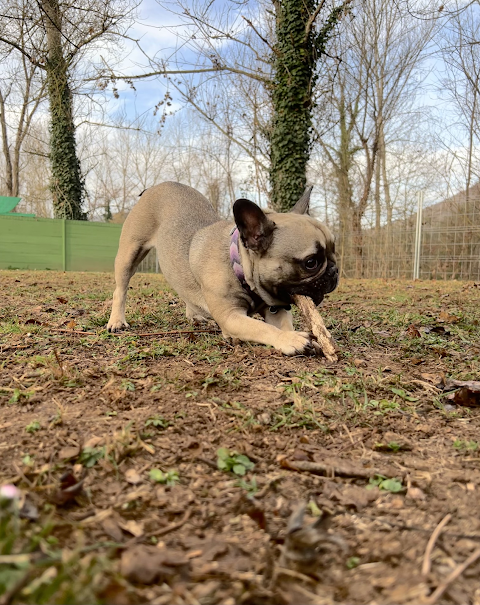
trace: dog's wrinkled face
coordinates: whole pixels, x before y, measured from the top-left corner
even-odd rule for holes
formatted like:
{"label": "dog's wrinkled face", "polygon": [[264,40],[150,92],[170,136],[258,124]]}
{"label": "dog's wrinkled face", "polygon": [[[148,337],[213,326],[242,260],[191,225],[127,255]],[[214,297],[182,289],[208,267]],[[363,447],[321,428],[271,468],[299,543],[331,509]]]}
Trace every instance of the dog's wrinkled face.
{"label": "dog's wrinkled face", "polygon": [[[274,300],[290,304],[292,294],[300,294],[310,297],[316,305],[320,304],[325,295],[333,291],[338,283],[338,270],[336,264],[334,241],[333,236],[327,227],[307,214],[309,190],[290,213],[283,214],[270,212],[265,213],[257,206],[247,200],[239,200],[235,203],[234,210],[235,219],[244,245],[250,252],[249,257],[252,263],[252,278],[263,299],[269,304]],[[267,300],[267,293],[271,299]]]}

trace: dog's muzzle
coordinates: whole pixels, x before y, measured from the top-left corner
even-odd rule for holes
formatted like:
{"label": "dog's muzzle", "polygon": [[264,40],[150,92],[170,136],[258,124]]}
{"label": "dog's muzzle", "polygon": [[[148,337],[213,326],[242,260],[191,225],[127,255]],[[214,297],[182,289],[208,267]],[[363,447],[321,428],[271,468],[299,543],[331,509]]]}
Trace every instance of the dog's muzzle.
{"label": "dog's muzzle", "polygon": [[335,290],[338,284],[339,274],[338,269],[335,263],[328,261],[325,271],[316,279],[293,288],[289,289],[289,295],[298,294],[310,297],[317,306],[323,301],[325,295]]}

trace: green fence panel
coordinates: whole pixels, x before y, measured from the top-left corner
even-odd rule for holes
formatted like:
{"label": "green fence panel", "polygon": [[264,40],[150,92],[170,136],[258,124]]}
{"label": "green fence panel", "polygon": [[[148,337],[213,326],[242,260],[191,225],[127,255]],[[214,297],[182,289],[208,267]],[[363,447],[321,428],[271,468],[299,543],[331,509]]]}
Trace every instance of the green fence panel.
{"label": "green fence panel", "polygon": [[112,271],[121,231],[121,225],[89,222],[7,216],[0,216],[0,269],[38,269],[88,271]]}
{"label": "green fence panel", "polygon": [[62,270],[62,221],[9,216],[0,216],[0,268],[5,269],[13,268],[18,269],[41,269]]}
{"label": "green fence panel", "polygon": [[65,221],[66,225],[66,270],[73,271],[113,271],[115,258],[118,248],[119,239],[121,231],[121,225],[104,223],[98,223],[79,221]]}

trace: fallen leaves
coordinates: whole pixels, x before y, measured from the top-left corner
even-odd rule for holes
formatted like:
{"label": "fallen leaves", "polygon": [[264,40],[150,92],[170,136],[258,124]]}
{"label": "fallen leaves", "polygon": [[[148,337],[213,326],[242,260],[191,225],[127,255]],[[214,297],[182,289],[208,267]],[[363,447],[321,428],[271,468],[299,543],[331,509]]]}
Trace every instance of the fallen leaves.
{"label": "fallen leaves", "polygon": [[83,486],[86,476],[86,470],[84,470],[79,480],[72,471],[68,471],[60,477],[60,486],[54,493],[51,498],[52,502],[58,506],[63,506],[72,502],[76,502],[76,499],[83,494]]}
{"label": "fallen leaves", "polygon": [[141,483],[142,483],[143,479],[136,469],[135,468],[131,468],[125,471],[125,478],[127,482],[133,485],[137,485]]}
{"label": "fallen leaves", "polygon": [[164,548],[162,549],[147,545],[136,545],[122,553],[120,565],[120,570],[123,576],[131,582],[145,584],[161,583],[162,581],[171,580],[172,576],[180,574],[185,577],[189,568],[189,560],[182,551]]}
{"label": "fallen leaves", "polygon": [[480,381],[468,381],[448,380],[445,386],[445,391],[450,391],[455,388],[455,391],[448,396],[448,400],[459,406],[468,407],[480,407]]}

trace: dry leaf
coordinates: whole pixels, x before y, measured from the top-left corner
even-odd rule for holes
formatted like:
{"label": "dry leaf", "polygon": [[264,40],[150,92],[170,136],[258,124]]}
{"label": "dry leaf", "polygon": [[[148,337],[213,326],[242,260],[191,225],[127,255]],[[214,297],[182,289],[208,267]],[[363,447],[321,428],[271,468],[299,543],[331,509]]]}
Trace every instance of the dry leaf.
{"label": "dry leaf", "polygon": [[146,584],[161,583],[161,579],[170,577],[175,574],[175,568],[187,568],[189,561],[183,552],[164,549],[159,549],[152,546],[144,545],[137,545],[122,552],[120,567],[121,574],[129,581],[137,583]]}
{"label": "dry leaf", "polygon": [[138,473],[136,469],[132,468],[128,469],[125,473],[125,478],[127,482],[133,485],[136,485],[142,482],[143,480],[139,473]]}
{"label": "dry leaf", "polygon": [[60,488],[52,495],[51,501],[58,506],[62,506],[70,502],[76,501],[77,497],[83,494],[83,486],[86,476],[86,470],[82,469],[82,476],[77,481],[77,478],[72,471],[68,471],[60,477]]}
{"label": "dry leaf", "polygon": [[111,517],[107,517],[101,524],[102,528],[107,535],[117,542],[121,542],[123,539],[123,533],[116,520]]}
{"label": "dry leaf", "polygon": [[448,380],[444,390],[459,389],[447,397],[456,405],[467,407],[476,407],[480,406],[480,381],[466,381]]}
{"label": "dry leaf", "polygon": [[406,333],[407,335],[412,338],[418,338],[422,335],[421,334],[419,330],[415,324],[412,324],[407,328]]}
{"label": "dry leaf", "polygon": [[449,313],[445,311],[441,311],[439,315],[438,320],[439,322],[452,323],[456,323],[460,321],[460,318],[455,315],[449,314]]}
{"label": "dry leaf", "polygon": [[102,524],[106,519],[112,515],[113,511],[110,507],[109,509],[101,510],[94,515],[85,519],[80,522],[82,526],[89,525],[94,525],[98,523]]}
{"label": "dry leaf", "polygon": [[426,381],[431,383],[438,388],[442,388],[444,386],[445,382],[445,375],[442,373],[421,373],[421,378]]}
{"label": "dry leaf", "polygon": [[75,458],[80,454],[80,450],[79,446],[68,446],[61,448],[58,455],[61,460],[65,460],[73,458]]}
{"label": "dry leaf", "polygon": [[138,537],[144,534],[144,524],[140,522],[133,520],[129,520],[127,521],[119,521],[118,523],[119,527],[131,534],[135,537]]}
{"label": "dry leaf", "polygon": [[94,448],[103,443],[104,439],[103,437],[93,436],[85,442],[83,446],[83,449],[90,448]]}
{"label": "dry leaf", "polygon": [[413,500],[422,501],[426,499],[426,496],[424,492],[420,488],[414,487],[409,487],[407,490],[406,497]]}

